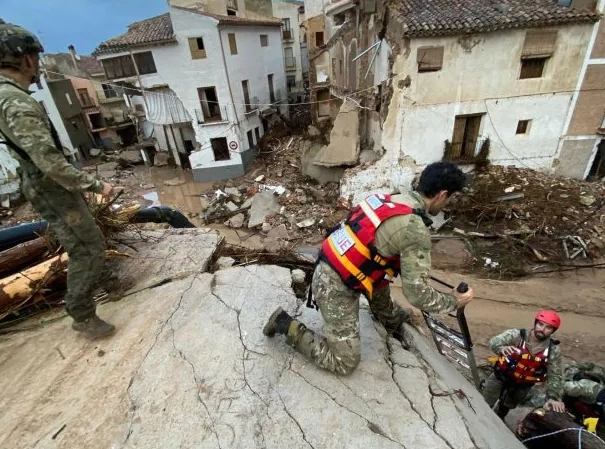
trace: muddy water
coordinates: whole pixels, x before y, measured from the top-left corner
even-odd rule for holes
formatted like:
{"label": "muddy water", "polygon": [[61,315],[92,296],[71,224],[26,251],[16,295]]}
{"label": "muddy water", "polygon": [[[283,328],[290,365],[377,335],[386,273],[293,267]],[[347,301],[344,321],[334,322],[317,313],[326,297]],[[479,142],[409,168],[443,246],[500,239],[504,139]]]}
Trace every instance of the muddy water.
{"label": "muddy water", "polygon": [[[199,227],[210,228],[220,233],[228,243],[240,245],[255,249],[263,248],[260,236],[255,232],[250,231],[246,228],[234,229],[216,223],[204,225],[199,217],[202,210],[202,203],[201,194],[212,192],[212,182],[195,182],[190,171],[185,171],[169,167],[138,167],[134,172],[138,184],[142,186],[153,185],[154,187],[146,189],[141,188],[136,192],[141,204],[145,206],[160,205],[175,208],[187,216],[192,223]],[[178,180],[184,183],[174,186],[166,185],[164,181]]]}

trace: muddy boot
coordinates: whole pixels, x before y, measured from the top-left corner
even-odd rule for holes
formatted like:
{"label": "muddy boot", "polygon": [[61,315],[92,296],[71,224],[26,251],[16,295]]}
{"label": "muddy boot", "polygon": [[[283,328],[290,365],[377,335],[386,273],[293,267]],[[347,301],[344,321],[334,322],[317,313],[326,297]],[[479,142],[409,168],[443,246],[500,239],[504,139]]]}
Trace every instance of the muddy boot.
{"label": "muddy boot", "polygon": [[398,340],[403,342],[403,323],[408,322],[413,315],[413,311],[409,308],[400,308],[398,307],[393,309],[393,317],[391,325],[385,327],[389,335]]}
{"label": "muddy boot", "polygon": [[115,331],[115,326],[102,320],[96,314],[91,317],[82,321],[74,321],[71,328],[80,333],[80,335],[89,340],[101,339],[112,335]]}
{"label": "muddy boot", "polygon": [[263,329],[263,334],[269,337],[273,337],[277,334],[281,334],[286,335],[293,319],[291,316],[280,307],[279,306],[271,316]]}

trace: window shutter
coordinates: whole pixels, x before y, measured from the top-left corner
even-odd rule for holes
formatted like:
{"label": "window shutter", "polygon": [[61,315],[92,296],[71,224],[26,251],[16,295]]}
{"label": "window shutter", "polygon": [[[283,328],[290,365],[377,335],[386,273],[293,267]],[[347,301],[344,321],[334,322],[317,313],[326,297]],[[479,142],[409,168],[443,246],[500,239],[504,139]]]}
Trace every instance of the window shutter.
{"label": "window shutter", "polygon": [[557,30],[532,30],[526,32],[525,40],[522,53],[522,58],[527,58],[548,57],[552,55],[554,51],[557,35]]}
{"label": "window shutter", "polygon": [[441,70],[443,63],[444,47],[422,47],[418,48],[417,53],[417,60],[419,71],[434,71]]}

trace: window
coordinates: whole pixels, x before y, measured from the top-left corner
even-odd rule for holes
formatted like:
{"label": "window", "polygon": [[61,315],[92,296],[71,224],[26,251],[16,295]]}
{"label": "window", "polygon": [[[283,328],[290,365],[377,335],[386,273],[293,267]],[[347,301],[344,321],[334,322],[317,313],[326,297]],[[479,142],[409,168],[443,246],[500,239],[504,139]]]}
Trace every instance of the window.
{"label": "window", "polygon": [[243,96],[244,94],[245,111],[247,112],[251,112],[252,110],[252,106],[250,102],[249,89],[248,80],[243,80],[242,82]]}
{"label": "window", "polygon": [[417,49],[417,54],[418,73],[427,72],[438,71],[442,69],[444,49],[443,45],[440,47],[421,47]]}
{"label": "window", "polygon": [[152,52],[148,51],[148,52],[135,53],[133,56],[140,75],[151,74],[157,72]]}
{"label": "window", "polygon": [[270,99],[270,103],[275,103],[276,100],[275,97],[273,81],[274,74],[269,74],[268,77],[268,82]]}
{"label": "window", "polygon": [[339,70],[341,76],[343,73],[343,60],[341,59],[339,59]]}
{"label": "window", "polygon": [[261,138],[260,131],[260,127],[256,127],[255,130],[256,140],[258,146],[258,144]]}
{"label": "window", "polygon": [[249,131],[247,131],[247,140],[248,138],[249,149],[253,149],[255,145],[254,144],[253,135],[253,131],[251,130]]}
{"label": "window", "polygon": [[296,79],[294,75],[289,75],[286,77],[287,83],[288,92],[294,92],[296,89]]}
{"label": "window", "polygon": [[[215,87],[208,87],[198,88],[197,91],[203,118],[203,122],[215,122],[223,120],[220,105],[219,105]],[[198,123],[200,123],[199,116],[198,114]]]}
{"label": "window", "polygon": [[94,106],[94,105],[90,97],[88,90],[85,88],[81,89],[77,89],[77,93],[80,99],[80,104],[81,102],[82,107],[89,107]]}
{"label": "window", "polygon": [[324,33],[322,32],[316,32],[315,35],[315,43],[316,47],[319,47],[324,45]]}
{"label": "window", "polygon": [[68,94],[70,93],[65,93],[66,99],[69,105],[72,105],[73,103],[70,95]]}
{"label": "window", "polygon": [[268,45],[268,35],[260,35],[260,39],[261,47],[267,47]]}
{"label": "window", "polygon": [[336,14],[333,17],[333,22],[334,26],[338,26],[342,25],[345,21],[345,13],[343,12],[344,13]]}
{"label": "window", "polygon": [[229,160],[231,157],[228,147],[227,138],[215,138],[209,139],[213,150],[214,156],[215,161]]}
{"label": "window", "polygon": [[529,59],[523,59],[521,62],[521,69],[519,78],[522,79],[541,78],[543,74],[545,65],[548,58],[533,58]]}
{"label": "window", "polygon": [[474,158],[477,145],[482,116],[481,114],[476,114],[474,115],[468,115],[456,116],[455,121],[450,154],[446,154],[445,156],[453,159],[470,159]]}
{"label": "window", "polygon": [[193,38],[189,38],[188,40],[192,59],[202,59],[206,58],[206,53],[203,38],[201,37],[195,37]]}
{"label": "window", "polygon": [[94,130],[101,129],[106,127],[104,118],[103,117],[100,113],[96,113],[92,114],[89,114],[88,117],[90,121],[91,125],[91,129]]}
{"label": "window", "polygon": [[230,16],[235,16],[237,15],[236,11],[231,9],[227,9],[227,15]]}
{"label": "window", "polygon": [[329,89],[322,89],[317,91],[318,111],[318,117],[325,117],[330,115],[330,94]]}
{"label": "window", "polygon": [[289,31],[291,30],[290,21],[290,19],[288,18],[283,18],[282,21],[283,25],[283,29]]}
{"label": "window", "polygon": [[293,54],[293,48],[291,47],[286,47],[285,49],[284,47],[285,61],[285,66],[287,70],[290,69],[295,69],[296,67],[296,61]]}
{"label": "window", "polygon": [[237,46],[235,34],[229,32],[228,37],[230,49],[230,53],[233,55],[237,55],[238,54],[237,50]]}
{"label": "window", "polygon": [[108,79],[112,79],[129,77],[136,76],[136,73],[133,61],[130,55],[123,56],[105,59],[101,61]]}
{"label": "window", "polygon": [[516,134],[527,134],[529,131],[531,123],[531,120],[520,120],[517,125]]}
{"label": "window", "polygon": [[102,88],[105,96],[107,98],[114,98],[118,96],[116,91],[114,90],[113,86],[106,84],[102,84]]}
{"label": "window", "polygon": [[538,78],[542,77],[547,59],[551,57],[554,52],[557,36],[557,30],[529,30],[526,34],[521,56],[521,69],[519,78],[523,79]]}

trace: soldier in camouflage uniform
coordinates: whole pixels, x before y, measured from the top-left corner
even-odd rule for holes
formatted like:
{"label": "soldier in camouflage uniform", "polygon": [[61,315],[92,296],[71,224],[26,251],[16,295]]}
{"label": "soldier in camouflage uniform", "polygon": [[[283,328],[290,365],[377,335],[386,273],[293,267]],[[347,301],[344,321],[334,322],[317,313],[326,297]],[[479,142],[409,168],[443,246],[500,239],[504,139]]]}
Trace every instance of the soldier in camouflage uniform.
{"label": "soldier in camouflage uniform", "polygon": [[97,317],[91,291],[99,279],[104,261],[104,242],[102,233],[92,217],[83,196],[84,191],[99,193],[108,198],[112,192],[112,186],[87,173],[78,170],[68,163],[64,156],[58,136],[42,107],[28,92],[29,85],[39,81],[39,60],[43,47],[35,35],[20,27],[6,23],[0,19],[0,139],[19,162],[23,193],[35,209],[50,225],[69,256],[67,281],[66,310],[75,319],[71,327],[85,337],[92,339],[108,336],[114,332],[115,327]]}
{"label": "soldier in camouflage uniform", "polygon": [[[429,286],[429,273],[431,266],[431,240],[427,226],[431,224],[426,213],[435,215],[445,207],[452,194],[461,190],[465,181],[464,175],[453,163],[439,162],[428,166],[422,174],[416,191],[391,196],[387,206],[394,209],[398,205],[409,206],[415,212],[393,216],[384,220],[372,231],[374,240],[370,245],[382,257],[395,259],[400,269],[403,292],[412,305],[429,312],[449,312],[468,303],[473,297],[472,289],[463,294],[454,291],[450,294],[440,292]],[[264,329],[265,335],[272,337],[277,333],[286,335],[286,341],[320,367],[341,375],[352,374],[360,360],[359,297],[362,292],[368,299],[373,316],[384,325],[388,332],[396,336],[401,332],[400,326],[409,316],[409,311],[394,307],[388,285],[370,292],[353,289],[344,282],[342,277],[321,255],[312,280],[312,293],[324,320],[325,337],[317,334],[279,308],[270,317]],[[351,216],[341,226],[335,233],[339,232],[350,222]]]}
{"label": "soldier in camouflage uniform", "polygon": [[[565,412],[565,407],[562,401],[563,395],[562,368],[561,351],[556,340],[550,337],[560,327],[560,319],[555,312],[546,310],[537,313],[533,329],[510,329],[496,336],[490,340],[490,347],[494,353],[501,356],[494,369],[486,381],[483,391],[483,396],[490,407],[494,407],[497,414],[503,419],[509,411],[525,400],[533,386],[547,378],[546,407],[558,412]],[[528,358],[522,359],[523,354]]]}

